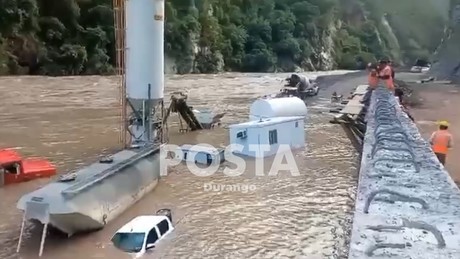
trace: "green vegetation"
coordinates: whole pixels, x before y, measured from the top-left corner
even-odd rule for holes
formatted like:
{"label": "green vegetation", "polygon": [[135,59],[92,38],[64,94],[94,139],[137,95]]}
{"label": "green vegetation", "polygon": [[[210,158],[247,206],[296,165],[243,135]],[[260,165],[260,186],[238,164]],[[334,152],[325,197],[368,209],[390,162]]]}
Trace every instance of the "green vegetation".
{"label": "green vegetation", "polygon": [[[387,56],[399,61],[410,61],[420,56],[426,56],[434,50],[443,34],[445,19],[441,11],[433,11],[433,0],[387,0],[384,6],[373,0],[167,0],[166,5],[166,53],[174,63],[175,70],[179,73],[213,73],[223,71],[244,71],[251,72],[284,71],[343,68],[348,69],[362,68],[366,63]],[[109,74],[114,71],[115,57],[112,0],[0,0],[0,74],[41,74],[54,75]]]}
{"label": "green vegetation", "polygon": [[449,0],[427,0],[423,1],[417,0],[386,0],[384,4],[378,1],[370,0],[362,0],[366,5],[366,9],[370,10],[374,18],[385,17],[392,29],[391,32],[381,26],[380,31],[388,38],[392,37],[398,40],[399,47],[395,47],[395,41],[392,42],[393,46],[392,50],[396,50],[399,54],[403,61],[412,63],[418,58],[429,59],[432,53],[440,43],[440,39],[443,37],[445,26],[448,21],[448,16]]}

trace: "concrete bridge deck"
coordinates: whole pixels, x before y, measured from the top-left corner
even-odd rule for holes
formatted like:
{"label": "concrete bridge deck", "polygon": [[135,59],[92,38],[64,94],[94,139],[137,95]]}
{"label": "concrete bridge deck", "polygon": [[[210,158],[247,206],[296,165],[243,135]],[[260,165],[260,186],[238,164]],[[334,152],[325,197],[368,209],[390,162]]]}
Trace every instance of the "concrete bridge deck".
{"label": "concrete bridge deck", "polygon": [[422,258],[431,259],[460,258],[460,191],[447,172],[438,161],[427,142],[423,140],[416,126],[400,108],[392,94],[382,87],[374,91],[369,106],[362,108],[367,113],[361,113],[361,120],[365,121],[365,130],[361,144],[362,151],[355,211],[349,254],[349,259],[380,258]]}

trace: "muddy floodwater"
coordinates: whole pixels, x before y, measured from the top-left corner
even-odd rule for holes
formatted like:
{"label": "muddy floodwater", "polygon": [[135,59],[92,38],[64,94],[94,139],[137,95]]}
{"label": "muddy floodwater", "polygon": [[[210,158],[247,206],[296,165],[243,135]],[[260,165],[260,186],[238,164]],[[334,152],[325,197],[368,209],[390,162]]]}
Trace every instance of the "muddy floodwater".
{"label": "muddy floodwater", "polygon": [[[220,171],[210,177],[199,177],[190,173],[184,164],[170,169],[167,177],[162,178],[156,189],[101,231],[69,238],[53,235],[48,236],[43,258],[70,259],[111,258],[131,258],[112,247],[109,239],[119,227],[137,215],[153,213],[161,208],[171,208],[176,226],[175,231],[144,257],[151,258],[343,258],[347,252],[347,237],[349,233],[356,180],[356,154],[339,126],[330,124],[329,99],[333,91],[347,95],[355,85],[364,83],[365,78],[349,76],[341,81],[326,79],[319,95],[309,101],[309,116],[306,125],[306,148],[294,153],[300,176],[281,171],[277,176],[254,176],[255,166],[253,161],[248,161],[245,174],[237,177],[228,177]],[[58,166],[60,173],[97,160],[102,153],[109,153],[119,148],[119,110],[117,81],[115,77],[92,76],[59,78],[33,77],[0,77],[0,95],[2,102],[0,109],[0,147],[15,147],[25,156],[41,156],[49,158]],[[221,75],[192,75],[167,77],[165,100],[169,99],[168,91],[188,91],[190,105],[212,109],[216,112],[225,112],[221,127],[213,130],[182,134],[170,127],[170,142],[178,144],[208,143],[217,146],[228,145],[227,125],[248,120],[249,105],[257,97],[278,91],[286,74],[225,74]],[[0,258],[37,258],[41,228],[28,226],[21,254],[15,254],[20,229],[21,213],[16,208],[16,202],[23,194],[46,184],[48,179],[41,180],[0,188]],[[211,184],[250,186],[252,191],[208,191],[205,184]],[[266,172],[271,168],[272,161],[268,158],[264,164]],[[171,125],[177,124],[177,117],[172,116]]]}

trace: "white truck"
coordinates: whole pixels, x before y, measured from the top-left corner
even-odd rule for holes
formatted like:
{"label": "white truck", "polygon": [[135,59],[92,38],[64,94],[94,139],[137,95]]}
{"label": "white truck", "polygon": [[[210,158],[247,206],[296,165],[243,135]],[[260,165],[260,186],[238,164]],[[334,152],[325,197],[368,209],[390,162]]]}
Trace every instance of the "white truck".
{"label": "white truck", "polygon": [[431,68],[431,63],[427,62],[429,61],[417,59],[414,65],[414,66],[411,67],[410,71],[413,73],[423,73],[428,72]]}
{"label": "white truck", "polygon": [[124,252],[132,254],[137,258],[142,256],[149,250],[154,248],[156,243],[162,239],[174,230],[172,223],[171,211],[167,209],[161,209],[154,215],[144,215],[136,217],[119,229],[112,238],[111,241],[116,248]]}

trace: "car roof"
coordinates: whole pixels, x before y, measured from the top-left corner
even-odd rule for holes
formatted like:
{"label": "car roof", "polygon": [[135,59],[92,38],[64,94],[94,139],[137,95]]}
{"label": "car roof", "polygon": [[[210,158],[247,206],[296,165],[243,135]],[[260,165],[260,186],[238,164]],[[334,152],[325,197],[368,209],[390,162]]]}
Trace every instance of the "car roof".
{"label": "car roof", "polygon": [[135,233],[144,232],[148,232],[153,228],[159,223],[164,220],[168,220],[166,216],[151,215],[143,215],[135,218],[130,221],[120,228],[117,232],[124,233],[137,232]]}

